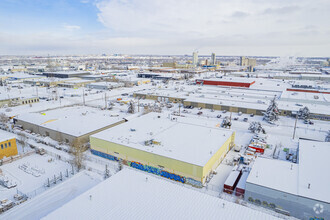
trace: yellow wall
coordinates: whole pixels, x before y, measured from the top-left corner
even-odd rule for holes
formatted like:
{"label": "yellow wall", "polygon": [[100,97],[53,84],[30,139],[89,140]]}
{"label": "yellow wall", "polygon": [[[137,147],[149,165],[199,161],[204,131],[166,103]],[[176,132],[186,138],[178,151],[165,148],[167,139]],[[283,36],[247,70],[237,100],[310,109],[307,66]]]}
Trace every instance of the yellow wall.
{"label": "yellow wall", "polygon": [[16,142],[16,140],[14,137],[13,139],[5,140],[7,141],[0,142],[0,159],[3,159],[3,157],[8,157],[13,156],[18,154]]}
{"label": "yellow wall", "polygon": [[191,164],[181,161],[154,154],[149,152],[144,151],[132,148],[122,145],[110,142],[92,137],[90,137],[91,150],[92,149],[105,153],[106,153],[125,160],[138,162],[144,164],[151,166],[158,167],[158,165],[164,166],[166,171],[187,177],[193,178],[198,181],[200,181],[203,175],[203,167]]}
{"label": "yellow wall", "polygon": [[230,149],[231,144],[233,144],[235,139],[235,132],[233,132],[230,138],[227,139],[227,140],[221,147],[212,157],[206,164],[203,168],[203,177],[202,182],[204,182],[206,176],[208,176],[211,171],[216,169],[224,158],[227,153]]}
{"label": "yellow wall", "polygon": [[206,164],[204,167],[199,166],[158,155],[148,152],[129,147],[122,145],[91,137],[90,138],[91,149],[98,151],[129,161],[133,161],[159,168],[158,164],[166,168],[163,170],[183,176],[187,177],[192,178],[203,183],[205,182],[205,178],[212,170],[216,169],[223,159],[227,153],[231,142],[234,142],[235,136],[235,131],[231,136],[219,149]]}

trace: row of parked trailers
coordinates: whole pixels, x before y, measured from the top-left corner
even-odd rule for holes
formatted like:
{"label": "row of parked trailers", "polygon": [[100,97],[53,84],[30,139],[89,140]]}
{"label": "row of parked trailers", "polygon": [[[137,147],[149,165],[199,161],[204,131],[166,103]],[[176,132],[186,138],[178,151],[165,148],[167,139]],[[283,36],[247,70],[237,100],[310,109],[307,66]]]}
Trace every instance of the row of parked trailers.
{"label": "row of parked trailers", "polygon": [[225,181],[223,191],[230,194],[234,194],[234,192],[236,196],[242,196],[244,197],[245,192],[245,188],[247,177],[248,179],[249,172],[245,170],[233,170]]}

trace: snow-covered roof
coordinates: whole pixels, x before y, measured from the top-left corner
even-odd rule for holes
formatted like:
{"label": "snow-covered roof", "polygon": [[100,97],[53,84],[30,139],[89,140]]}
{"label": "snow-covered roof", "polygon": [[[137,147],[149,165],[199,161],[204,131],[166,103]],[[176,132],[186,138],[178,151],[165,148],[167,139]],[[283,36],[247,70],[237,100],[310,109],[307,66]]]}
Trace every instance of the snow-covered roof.
{"label": "snow-covered roof", "polygon": [[249,175],[246,182],[269,188],[288,193],[296,195],[297,193],[298,168],[298,165],[290,162],[279,160],[258,157],[255,162]]}
{"label": "snow-covered roof", "polygon": [[114,82],[95,82],[93,83],[88,84],[91,86],[120,86],[124,85],[124,83]]}
{"label": "snow-covered roof", "polygon": [[240,189],[245,189],[246,181],[249,175],[249,172],[243,172],[241,177],[236,187]]}
{"label": "snow-covered roof", "polygon": [[[299,174],[298,190],[298,194],[303,197],[312,198],[316,200],[324,201],[330,204],[330,192],[329,188],[330,178],[330,173],[328,169],[329,166],[328,161],[330,153],[330,142],[321,142],[299,139],[299,169],[298,176]],[[310,184],[310,188],[308,190],[308,184]]]}
{"label": "snow-covered roof", "polygon": [[72,200],[63,206],[43,218],[44,220],[61,219],[158,219],[255,219],[277,219],[276,217],[215,197],[190,189],[174,183],[157,178],[148,174],[125,168],[125,169]]}
{"label": "snow-covered roof", "polygon": [[247,83],[253,83],[254,81],[255,80],[251,78],[235,77],[226,77],[222,78],[216,78],[202,79],[199,80],[203,80],[210,81],[221,82],[230,82]]}
{"label": "snow-covered roof", "polygon": [[[91,136],[92,137],[119,144],[155,154],[200,166],[204,166],[209,160],[230,137],[232,135],[233,131],[227,129],[217,128],[217,124],[213,121],[213,127],[207,124],[206,120],[180,117],[173,117],[177,119],[171,120],[166,114],[150,113],[149,114],[130,120],[126,123],[113,127]],[[152,139],[160,144],[158,145],[146,146],[144,142]],[[135,131],[130,130],[135,129]]]}
{"label": "snow-covered roof", "polygon": [[39,78],[43,78],[44,76],[33,75],[21,73],[16,73],[12,74],[4,75],[1,76],[5,76],[9,78],[18,79],[30,79]]}
{"label": "snow-covered roof", "polygon": [[240,171],[235,170],[234,172],[233,170],[227,178],[224,184],[225,185],[229,186],[233,186],[235,182],[240,174]]}
{"label": "snow-covered roof", "polygon": [[64,75],[79,75],[81,74],[86,75],[84,74],[89,74],[89,72],[83,71],[60,71],[56,72],[44,72],[44,74],[49,74]]}
{"label": "snow-covered roof", "polygon": [[17,119],[37,125],[43,127],[64,133],[75,136],[81,136],[105,127],[123,120],[126,114],[119,115],[116,117],[110,117],[111,113],[108,111],[103,111],[96,108],[89,107],[83,106],[77,106],[73,107],[68,107],[46,111],[35,113],[28,113],[17,116]]}
{"label": "snow-covered roof", "polygon": [[13,134],[3,130],[0,130],[0,142],[7,141],[7,140],[15,138],[15,136]]}
{"label": "snow-covered roof", "polygon": [[328,172],[328,157],[330,154],[329,142],[321,142],[299,139],[299,164],[297,164],[285,161],[263,158],[259,157],[255,162],[248,178],[246,182],[258,185],[307,198],[309,198],[330,203],[330,193],[329,188],[330,176],[330,172]]}
{"label": "snow-covered roof", "polygon": [[27,91],[26,88],[20,89],[16,88],[12,88],[8,89],[5,87],[0,87],[0,100],[7,100],[12,99],[10,100],[16,101],[13,99],[21,98],[19,99],[33,98],[37,98],[36,94],[25,92]]}

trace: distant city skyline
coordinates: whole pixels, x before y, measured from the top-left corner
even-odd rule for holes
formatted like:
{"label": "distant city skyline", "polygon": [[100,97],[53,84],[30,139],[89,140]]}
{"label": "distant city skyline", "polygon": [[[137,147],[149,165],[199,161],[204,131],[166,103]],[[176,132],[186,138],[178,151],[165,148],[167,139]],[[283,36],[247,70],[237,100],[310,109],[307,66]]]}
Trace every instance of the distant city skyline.
{"label": "distant city skyline", "polygon": [[330,30],[329,19],[330,2],[326,0],[307,1],[309,0],[270,1],[253,0],[249,1],[239,0],[228,1],[220,0],[193,1],[183,0],[178,1],[170,0],[62,0],[55,1],[46,0],[1,0],[0,5],[0,55],[46,55],[89,54],[136,54],[175,55],[186,54],[191,55],[194,50],[206,55],[213,53],[217,55],[270,56],[307,56],[330,57]]}

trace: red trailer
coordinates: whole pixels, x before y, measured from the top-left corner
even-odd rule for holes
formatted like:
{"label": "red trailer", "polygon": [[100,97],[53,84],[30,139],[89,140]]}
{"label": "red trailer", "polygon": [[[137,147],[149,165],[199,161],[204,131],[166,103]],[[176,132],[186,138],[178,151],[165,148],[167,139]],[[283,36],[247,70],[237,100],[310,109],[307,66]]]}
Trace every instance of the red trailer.
{"label": "red trailer", "polygon": [[235,195],[238,196],[244,196],[245,191],[245,187],[246,183],[249,173],[250,172],[243,172],[241,177],[238,183],[237,182],[236,191]]}
{"label": "red trailer", "polygon": [[224,187],[223,191],[227,193],[231,194],[233,193],[236,186],[242,174],[240,171],[234,170],[236,171],[232,171],[226,180],[224,184]]}
{"label": "red trailer", "polygon": [[255,149],[256,151],[257,152],[263,154],[266,147],[267,147],[267,143],[263,140],[261,140],[257,138],[252,138],[249,145],[249,148]]}

